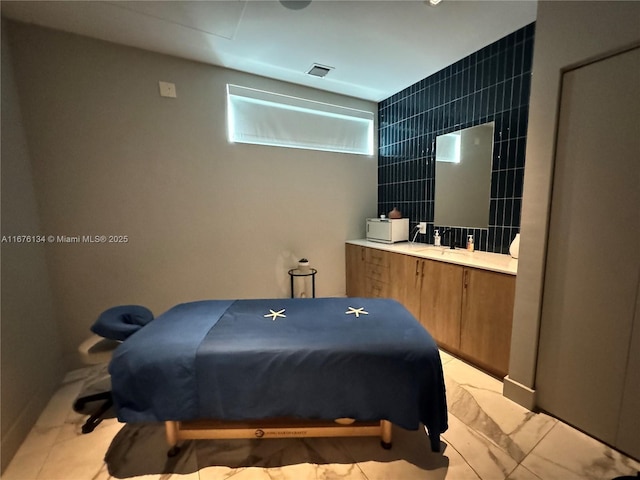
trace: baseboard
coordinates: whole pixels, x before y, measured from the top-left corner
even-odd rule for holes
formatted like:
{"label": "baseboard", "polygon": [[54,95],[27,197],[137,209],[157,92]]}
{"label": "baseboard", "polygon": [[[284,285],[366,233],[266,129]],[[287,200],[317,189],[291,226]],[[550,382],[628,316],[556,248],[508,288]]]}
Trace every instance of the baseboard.
{"label": "baseboard", "polygon": [[513,380],[511,380],[508,375],[503,378],[503,395],[518,404],[532,411],[536,408],[536,391]]}

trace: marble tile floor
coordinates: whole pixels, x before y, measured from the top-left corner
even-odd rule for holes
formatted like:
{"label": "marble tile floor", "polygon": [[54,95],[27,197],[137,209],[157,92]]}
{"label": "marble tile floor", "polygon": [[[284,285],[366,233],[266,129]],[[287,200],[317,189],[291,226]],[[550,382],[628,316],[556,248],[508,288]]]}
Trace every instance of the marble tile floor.
{"label": "marble tile floor", "polygon": [[441,351],[446,382],[449,412],[449,429],[442,437],[442,454],[431,453],[425,431],[408,431],[394,427],[392,450],[382,450],[376,438],[284,439],[186,442],[180,454],[173,458],[167,458],[163,424],[121,425],[113,418],[103,421],[92,434],[82,435],[80,429],[86,417],[74,412],[71,407],[74,399],[105,371],[95,367],[71,372],[54,396],[2,476],[2,480],[106,480],[111,479],[164,480],[277,480],[419,480],[464,479],[503,480],[551,480],[590,479],[607,480],[624,475],[635,475],[640,469],[640,464],[548,415],[530,412],[502,396],[502,382]]}

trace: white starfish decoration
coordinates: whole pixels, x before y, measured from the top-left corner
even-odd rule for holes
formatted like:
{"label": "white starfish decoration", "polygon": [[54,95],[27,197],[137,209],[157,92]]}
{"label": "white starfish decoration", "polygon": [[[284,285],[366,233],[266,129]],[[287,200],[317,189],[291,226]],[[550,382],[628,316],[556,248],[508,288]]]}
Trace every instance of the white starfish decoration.
{"label": "white starfish decoration", "polygon": [[282,309],[278,311],[277,312],[271,309],[269,314],[265,314],[264,317],[272,317],[272,321],[275,321],[277,317],[281,317],[286,318],[286,315],[284,315],[285,309]]}
{"label": "white starfish decoration", "polygon": [[355,314],[356,317],[359,317],[360,314],[363,314],[368,315],[368,312],[364,311],[364,307],[357,308],[357,309],[353,307],[347,307],[350,309],[346,312],[344,313],[349,314]]}

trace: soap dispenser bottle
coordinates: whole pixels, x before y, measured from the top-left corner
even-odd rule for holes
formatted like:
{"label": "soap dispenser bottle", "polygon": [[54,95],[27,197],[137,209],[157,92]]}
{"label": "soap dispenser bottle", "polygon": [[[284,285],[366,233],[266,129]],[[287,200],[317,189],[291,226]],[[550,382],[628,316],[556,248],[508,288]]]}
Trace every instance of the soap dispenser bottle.
{"label": "soap dispenser bottle", "polygon": [[470,251],[474,251],[474,242],[473,235],[468,235],[467,246],[467,250]]}
{"label": "soap dispenser bottle", "polygon": [[434,239],[434,246],[441,246],[441,239],[438,228],[435,230]]}

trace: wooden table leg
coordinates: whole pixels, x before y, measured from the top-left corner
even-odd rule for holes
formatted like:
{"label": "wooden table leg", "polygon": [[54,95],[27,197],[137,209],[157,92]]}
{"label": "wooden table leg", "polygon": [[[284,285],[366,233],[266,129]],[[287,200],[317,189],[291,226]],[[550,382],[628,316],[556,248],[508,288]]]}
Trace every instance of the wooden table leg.
{"label": "wooden table leg", "polygon": [[167,453],[167,456],[172,457],[178,454],[180,450],[178,443],[178,435],[179,423],[175,421],[166,421],[165,424],[166,437],[168,445],[170,447]]}
{"label": "wooden table leg", "polygon": [[392,445],[392,425],[390,421],[386,420],[381,420],[380,425],[381,423],[381,444],[384,449],[391,449]]}

